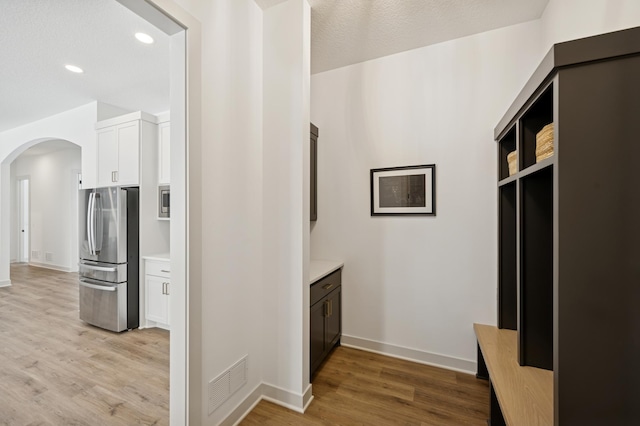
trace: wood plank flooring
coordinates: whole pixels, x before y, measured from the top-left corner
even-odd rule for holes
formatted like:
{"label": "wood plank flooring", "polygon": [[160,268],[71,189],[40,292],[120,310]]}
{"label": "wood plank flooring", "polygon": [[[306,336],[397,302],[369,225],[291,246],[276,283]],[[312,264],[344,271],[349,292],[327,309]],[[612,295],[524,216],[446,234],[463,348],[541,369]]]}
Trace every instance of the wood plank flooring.
{"label": "wood plank flooring", "polygon": [[[78,298],[77,275],[21,265],[11,265],[12,287],[0,288],[0,425],[115,425],[169,425],[169,333],[159,329],[138,330],[117,334],[89,326],[78,319]],[[488,384],[472,376],[339,346],[319,371],[312,385],[315,397],[304,416],[263,400],[243,421],[242,425],[417,425],[423,426],[485,425],[488,417]]]}
{"label": "wood plank flooring", "polygon": [[261,425],[409,425],[424,426],[471,425],[486,426],[489,415],[489,393],[488,382],[477,379],[471,375],[450,371],[344,347],[337,347],[318,372],[313,383],[314,399],[304,415],[262,400],[240,424],[244,426]]}
{"label": "wood plank flooring", "polygon": [[15,263],[11,268],[12,287],[0,288],[0,425],[92,425],[169,425],[169,333],[159,329],[135,330],[123,333],[114,333],[87,325],[78,318],[78,274],[53,271]]}

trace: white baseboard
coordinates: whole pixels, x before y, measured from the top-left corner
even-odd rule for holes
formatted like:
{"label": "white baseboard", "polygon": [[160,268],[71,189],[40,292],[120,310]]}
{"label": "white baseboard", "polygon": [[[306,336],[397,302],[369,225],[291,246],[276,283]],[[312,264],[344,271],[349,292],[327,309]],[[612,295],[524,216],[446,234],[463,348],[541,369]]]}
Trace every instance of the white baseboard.
{"label": "white baseboard", "polygon": [[343,334],[341,338],[341,344],[344,346],[376,353],[383,355],[406,360],[418,363],[470,374],[475,374],[477,369],[477,361],[469,360],[419,350],[376,341],[367,339],[360,338]]}
{"label": "white baseboard", "polygon": [[3,281],[0,281],[0,288],[5,287],[9,287],[13,284],[11,284],[11,280],[7,280]]}
{"label": "white baseboard", "polygon": [[251,412],[260,401],[265,400],[303,414],[306,410],[313,399],[312,390],[312,386],[310,383],[303,394],[299,394],[265,383],[261,383],[231,412],[221,424],[224,426],[236,426]]}
{"label": "white baseboard", "polygon": [[311,387],[310,383],[303,394],[298,394],[263,382],[263,399],[273,403],[303,414],[312,398]]}
{"label": "white baseboard", "polygon": [[246,398],[235,407],[232,411],[220,424],[220,426],[236,426],[249,414],[262,399],[263,392],[262,390],[263,384],[261,383],[254,388],[254,389]]}
{"label": "white baseboard", "polygon": [[57,265],[30,261],[28,266],[32,266],[41,268],[50,269],[63,272],[75,272],[70,269],[72,268]]}
{"label": "white baseboard", "polygon": [[143,322],[141,321],[140,323],[142,326],[138,328],[160,328],[165,330],[170,331],[170,326],[167,325],[162,323],[156,322],[151,320],[147,320]]}

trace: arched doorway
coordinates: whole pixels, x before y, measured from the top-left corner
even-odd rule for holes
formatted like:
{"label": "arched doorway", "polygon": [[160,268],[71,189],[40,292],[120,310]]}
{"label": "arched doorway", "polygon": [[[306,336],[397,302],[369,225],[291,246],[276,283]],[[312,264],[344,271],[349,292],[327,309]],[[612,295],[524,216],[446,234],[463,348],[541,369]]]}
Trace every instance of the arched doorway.
{"label": "arched doorway", "polygon": [[10,192],[9,196],[10,208],[10,254],[11,262],[22,262],[41,267],[69,272],[77,271],[78,209],[78,182],[81,170],[81,146],[65,140],[49,139],[34,144],[26,143],[21,148],[27,147],[10,164]]}

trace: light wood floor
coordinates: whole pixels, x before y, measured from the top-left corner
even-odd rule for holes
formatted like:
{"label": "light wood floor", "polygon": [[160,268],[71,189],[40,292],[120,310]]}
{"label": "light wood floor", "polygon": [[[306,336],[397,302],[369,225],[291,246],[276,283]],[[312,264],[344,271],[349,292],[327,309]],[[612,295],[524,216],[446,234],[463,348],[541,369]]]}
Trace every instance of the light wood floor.
{"label": "light wood floor", "polygon": [[304,415],[262,400],[242,422],[242,426],[261,425],[404,425],[435,426],[486,425],[489,414],[489,394],[488,383],[473,376],[387,357],[344,347],[338,347],[318,372],[313,383],[314,399]]}
{"label": "light wood floor", "polygon": [[77,274],[52,271],[23,265],[11,265],[12,287],[0,288],[0,425],[110,425],[169,425],[169,333],[159,329],[138,330],[117,334],[87,325],[78,319],[78,293]]}

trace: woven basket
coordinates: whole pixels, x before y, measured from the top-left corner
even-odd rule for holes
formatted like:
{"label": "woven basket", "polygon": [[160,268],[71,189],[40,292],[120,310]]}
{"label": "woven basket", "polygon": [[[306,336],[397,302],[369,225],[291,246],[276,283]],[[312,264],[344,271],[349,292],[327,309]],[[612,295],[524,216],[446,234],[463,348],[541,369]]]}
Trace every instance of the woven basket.
{"label": "woven basket", "polygon": [[517,173],[517,151],[512,151],[507,155],[507,159],[509,172],[509,176],[511,176]]}
{"label": "woven basket", "polygon": [[547,158],[551,157],[554,153],[554,123],[551,123],[543,127],[541,131],[537,133],[536,138],[536,148],[535,152],[536,156],[536,162],[539,162]]}

